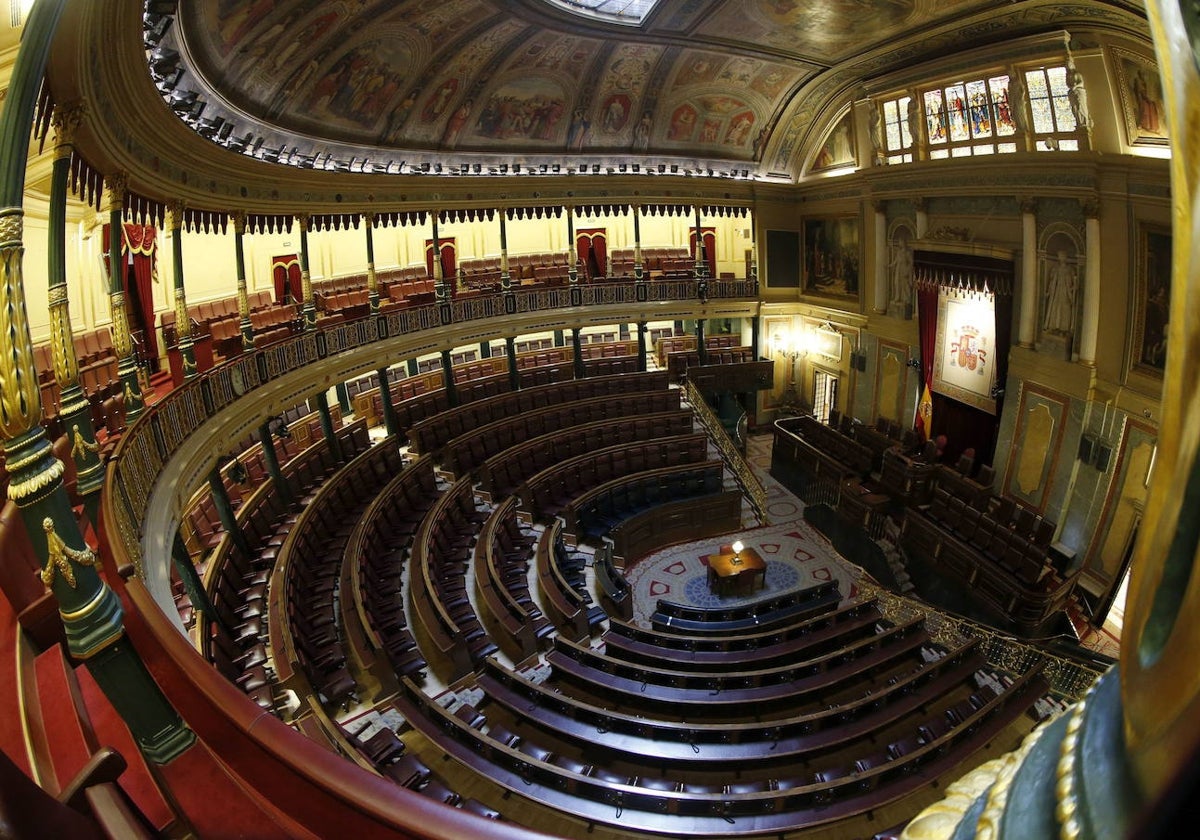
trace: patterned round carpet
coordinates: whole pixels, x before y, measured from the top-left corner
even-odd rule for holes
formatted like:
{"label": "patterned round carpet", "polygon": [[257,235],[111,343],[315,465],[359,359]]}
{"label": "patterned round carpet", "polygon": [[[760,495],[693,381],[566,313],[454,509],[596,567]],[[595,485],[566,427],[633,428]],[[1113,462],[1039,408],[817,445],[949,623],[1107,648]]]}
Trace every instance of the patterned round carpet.
{"label": "patterned round carpet", "polygon": [[802,520],[741,532],[737,535],[747,547],[756,549],[766,564],[764,588],[751,594],[718,596],[709,590],[707,557],[732,540],[729,535],[677,545],[647,557],[625,572],[633,591],[633,621],[646,626],[659,598],[704,607],[739,604],[797,589],[810,587],[832,579],[837,580],[844,600],[857,594],[857,582],[864,572],[838,555],[822,535]]}

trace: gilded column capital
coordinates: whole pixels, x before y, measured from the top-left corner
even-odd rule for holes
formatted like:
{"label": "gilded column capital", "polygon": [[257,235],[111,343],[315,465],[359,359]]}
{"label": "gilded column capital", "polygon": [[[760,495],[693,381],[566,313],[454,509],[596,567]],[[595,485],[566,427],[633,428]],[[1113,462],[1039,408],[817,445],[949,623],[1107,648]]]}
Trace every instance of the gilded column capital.
{"label": "gilded column capital", "polygon": [[104,181],[104,186],[109,212],[118,211],[123,207],[125,195],[128,189],[128,173],[119,171],[105,176]]}
{"label": "gilded column capital", "polygon": [[871,199],[871,205],[873,212],[879,215],[886,215],[887,202],[882,199]]}
{"label": "gilded column capital", "polygon": [[299,213],[294,216],[301,231],[307,232],[311,230],[310,223],[311,225],[311,215],[308,213]]}
{"label": "gilded column capital", "polygon": [[373,228],[376,218],[376,214],[370,210],[362,214],[363,219],[368,228]]}
{"label": "gilded column capital", "polygon": [[1026,214],[1036,215],[1037,212],[1038,202],[1036,198],[1028,196],[1022,196],[1018,197],[1021,213]]}
{"label": "gilded column capital", "polygon": [[169,230],[178,231],[182,229],[184,225],[187,206],[186,202],[180,199],[175,199],[168,203],[169,219]]}
{"label": "gilded column capital", "polygon": [[243,210],[234,210],[230,215],[235,234],[244,234],[246,229],[247,219],[247,213]]}
{"label": "gilded column capital", "polygon": [[82,122],[85,111],[84,104],[80,101],[56,105],[53,110],[51,120],[56,147],[55,152],[55,158],[69,157],[72,152],[78,128]]}
{"label": "gilded column capital", "polygon": [[1080,204],[1083,214],[1086,219],[1098,219],[1101,214],[1101,203],[1098,195],[1092,195],[1084,198],[1080,199]]}

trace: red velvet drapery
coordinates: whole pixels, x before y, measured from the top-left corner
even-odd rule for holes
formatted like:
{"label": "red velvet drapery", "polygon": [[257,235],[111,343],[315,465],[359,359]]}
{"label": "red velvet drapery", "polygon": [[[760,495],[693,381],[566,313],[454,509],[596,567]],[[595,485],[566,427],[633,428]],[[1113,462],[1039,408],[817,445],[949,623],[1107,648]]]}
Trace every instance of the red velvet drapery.
{"label": "red velvet drapery", "polygon": [[[157,253],[156,229],[153,225],[123,224],[121,252],[125,268],[121,273],[122,284],[128,307],[136,301],[137,311],[127,310],[132,316],[130,330],[137,330],[140,326],[144,344],[143,348],[146,358],[152,361],[158,359],[158,344],[155,329],[153,290]],[[108,262],[110,235],[109,224],[103,227],[102,244],[104,250],[106,271],[111,271]],[[134,288],[130,287],[130,268],[132,268]]]}
{"label": "red velvet drapery", "polygon": [[576,248],[578,257],[587,277],[607,277],[606,229],[578,229],[576,233]]}
{"label": "red velvet drapery", "polygon": [[[716,277],[716,251],[715,228],[701,227],[705,252],[705,262],[707,266],[709,277]],[[696,228],[689,228],[689,252],[694,262],[696,255]]]}
{"label": "red velvet drapery", "polygon": [[[451,283],[452,288],[457,269],[456,260],[456,244],[454,238],[439,238],[443,278]],[[432,239],[426,239],[425,244],[425,257],[427,273],[430,278],[434,277],[433,268],[433,259],[432,255],[433,245]]]}

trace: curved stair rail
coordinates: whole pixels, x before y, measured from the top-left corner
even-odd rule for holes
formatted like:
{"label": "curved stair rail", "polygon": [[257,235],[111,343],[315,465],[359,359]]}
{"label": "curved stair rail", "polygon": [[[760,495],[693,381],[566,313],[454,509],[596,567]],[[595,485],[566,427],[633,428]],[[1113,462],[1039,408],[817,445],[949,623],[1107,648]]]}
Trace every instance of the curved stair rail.
{"label": "curved stair rail", "polygon": [[729,467],[741,489],[748,498],[760,526],[770,525],[765,490],[742,454],[730,439],[722,424],[693,383],[687,380],[684,385],[687,400],[691,405],[697,418],[717,447],[723,459]]}

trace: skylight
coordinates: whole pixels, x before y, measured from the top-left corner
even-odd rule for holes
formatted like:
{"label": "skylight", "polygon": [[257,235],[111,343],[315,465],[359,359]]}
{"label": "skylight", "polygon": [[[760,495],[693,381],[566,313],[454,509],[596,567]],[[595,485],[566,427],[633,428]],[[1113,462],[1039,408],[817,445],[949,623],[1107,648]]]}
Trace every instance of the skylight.
{"label": "skylight", "polygon": [[546,0],[544,1],[575,14],[607,21],[629,25],[641,25],[657,5],[660,0]]}

